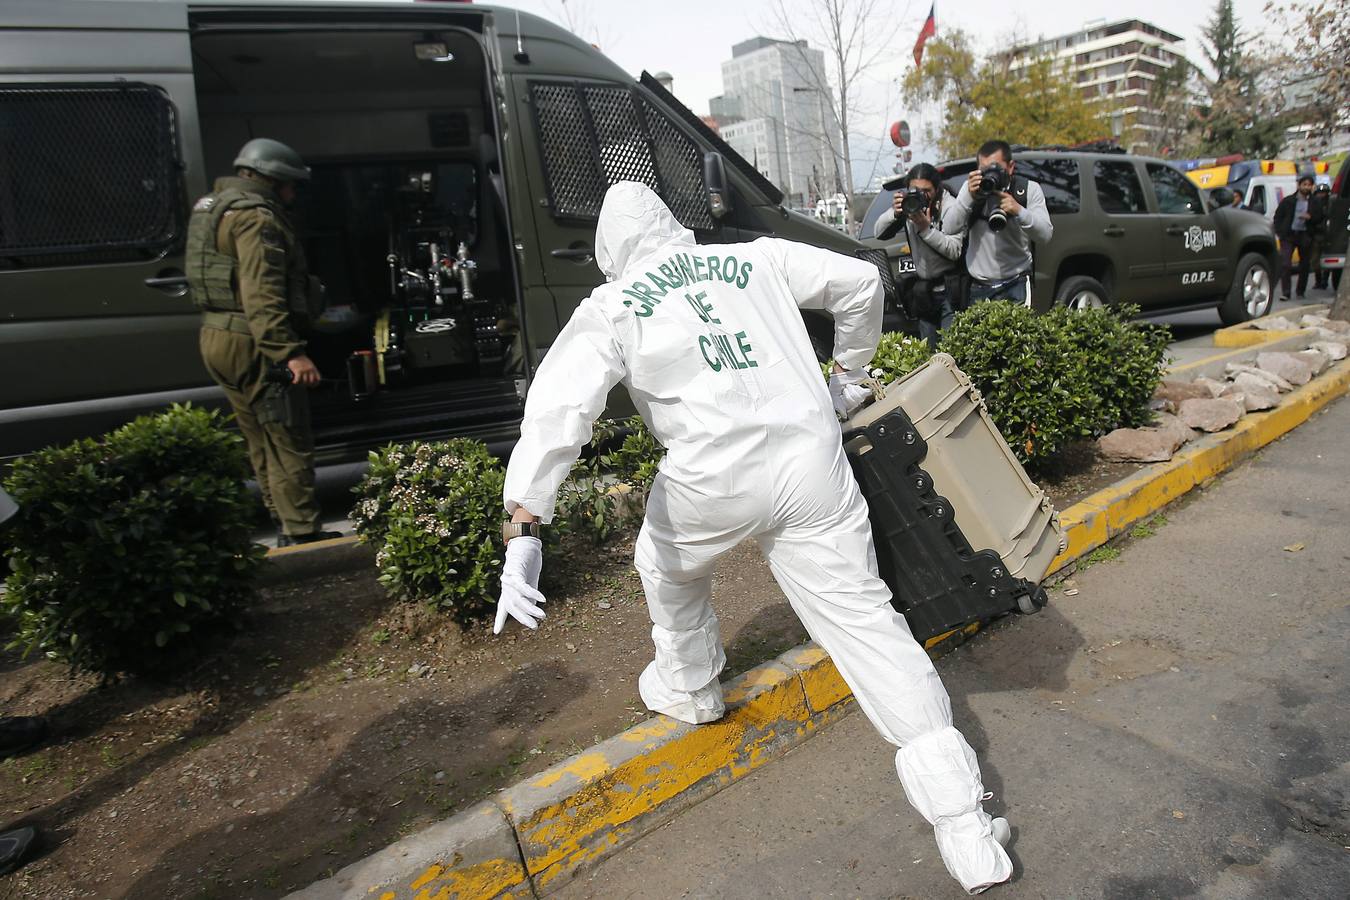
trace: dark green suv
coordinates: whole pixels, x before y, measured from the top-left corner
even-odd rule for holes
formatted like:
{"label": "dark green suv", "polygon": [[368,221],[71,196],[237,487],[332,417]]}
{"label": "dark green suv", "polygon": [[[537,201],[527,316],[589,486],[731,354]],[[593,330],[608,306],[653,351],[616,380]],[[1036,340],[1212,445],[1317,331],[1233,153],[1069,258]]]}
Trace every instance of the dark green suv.
{"label": "dark green suv", "polygon": [[[1242,210],[1208,208],[1198,188],[1179,170],[1163,160],[1116,153],[1028,150],[1014,152],[1015,172],[1041,184],[1055,230],[1051,241],[1034,247],[1034,275],[1030,296],[1033,308],[1043,311],[1056,304],[1087,308],[1126,302],[1137,304],[1146,314],[1215,308],[1227,325],[1268,314],[1274,298],[1273,281],[1277,268],[1277,244],[1269,223],[1260,215]],[[870,240],[877,217],[892,204],[892,193],[883,189],[865,215],[861,231],[868,244],[885,249],[895,262],[903,293],[905,281],[913,278],[904,231],[891,241]],[[976,164],[973,158],[938,165],[946,187],[954,196]]]}

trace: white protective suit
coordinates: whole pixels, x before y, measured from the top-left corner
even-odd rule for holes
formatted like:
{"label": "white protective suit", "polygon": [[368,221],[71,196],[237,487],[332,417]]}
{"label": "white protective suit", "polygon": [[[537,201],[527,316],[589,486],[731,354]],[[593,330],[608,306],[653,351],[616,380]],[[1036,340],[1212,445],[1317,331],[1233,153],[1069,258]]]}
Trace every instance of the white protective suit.
{"label": "white protective suit", "polygon": [[718,557],[749,537],[756,539],[781,588],[813,639],[828,651],[869,719],[887,740],[900,747],[896,768],[910,802],[933,825],[947,869],[972,893],[1009,878],[1012,864],[992,832],[975,755],[953,724],[948,697],[927,654],[912,637],[877,570],[868,511],[847,461],[831,399],[799,311],[822,308],[835,318],[835,359],[847,370],[869,363],[879,341],[882,311],[881,281],[872,263],[773,237],[740,244],[701,246],[646,186],[626,181],[610,188],[601,210],[596,237],[596,261],[609,280],[580,305],[551,348],[531,384],[519,441],[509,462],[504,493],[508,513],[521,506],[547,523],[553,515],[557,490],[590,435],[611,388],[622,382],[655,437],[668,451],[652,489],[635,553],[653,624],[655,658],[638,680],[647,707],[693,723],[713,720],[724,712],[718,675],[726,661],[711,598],[712,572]]}

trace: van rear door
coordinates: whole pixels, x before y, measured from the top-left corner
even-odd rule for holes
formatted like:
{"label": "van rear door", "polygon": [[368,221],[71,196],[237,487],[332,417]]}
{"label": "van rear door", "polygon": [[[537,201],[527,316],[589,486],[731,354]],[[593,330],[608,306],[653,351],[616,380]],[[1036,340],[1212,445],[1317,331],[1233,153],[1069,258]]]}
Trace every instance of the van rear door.
{"label": "van rear door", "polygon": [[[186,7],[177,2],[53,2],[18,0],[0,8],[0,328],[0,409],[28,408],[205,386],[208,382],[196,350],[197,317],[187,297],[179,253],[188,196],[205,188],[196,172],[187,172],[183,160],[199,156]],[[69,432],[58,409],[44,412],[42,428],[25,431],[33,446],[90,431],[89,408],[78,428]],[[112,423],[135,413],[120,399]],[[0,457],[26,450],[4,444]]]}

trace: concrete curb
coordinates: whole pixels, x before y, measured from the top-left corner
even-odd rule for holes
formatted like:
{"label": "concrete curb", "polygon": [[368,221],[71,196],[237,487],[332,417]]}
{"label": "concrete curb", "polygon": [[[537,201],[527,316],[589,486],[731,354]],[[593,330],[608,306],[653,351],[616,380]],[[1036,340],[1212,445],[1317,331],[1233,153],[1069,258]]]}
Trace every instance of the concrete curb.
{"label": "concrete curb", "polygon": [[[726,683],[727,717],[711,725],[691,726],[656,716],[419,834],[399,842],[292,896],[306,900],[375,898],[393,900],[546,896],[582,868],[607,856],[670,820],[676,814],[778,757],[851,708],[852,695],[826,653],[807,643]],[[1350,389],[1350,359],[1332,367],[1311,383],[1286,395],[1275,410],[1247,415],[1231,429],[1202,438],[1168,463],[1155,465],[1072,506],[1060,515],[1068,536],[1068,548],[1050,566],[1053,574],[1293,429]],[[974,624],[926,642],[930,655],[939,656],[976,633]]]}
{"label": "concrete curb", "polygon": [[1248,348],[1259,346],[1264,350],[1274,348],[1263,346],[1273,341],[1288,338],[1307,340],[1306,329],[1275,331],[1265,331],[1256,327],[1256,322],[1279,317],[1297,321],[1298,317],[1328,309],[1328,304],[1305,304],[1278,311],[1274,311],[1259,319],[1219,329],[1213,333],[1214,346],[1221,348]]}

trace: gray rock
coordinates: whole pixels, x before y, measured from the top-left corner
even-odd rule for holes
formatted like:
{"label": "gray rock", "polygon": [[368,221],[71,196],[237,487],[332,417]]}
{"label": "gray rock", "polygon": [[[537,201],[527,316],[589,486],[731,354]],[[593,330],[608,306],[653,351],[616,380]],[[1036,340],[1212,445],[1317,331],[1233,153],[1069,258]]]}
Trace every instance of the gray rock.
{"label": "gray rock", "polygon": [[1224,367],[1228,375],[1235,378],[1241,374],[1249,374],[1262,379],[1274,389],[1280,392],[1287,392],[1292,390],[1293,386],[1282,378],[1275,374],[1258,368],[1252,365],[1229,363]]}
{"label": "gray rock", "polygon": [[1277,392],[1260,383],[1254,379],[1244,387],[1240,387],[1235,383],[1229,386],[1223,395],[1223,399],[1228,399],[1242,404],[1245,411],[1251,412],[1270,409],[1278,405],[1279,401]]}
{"label": "gray rock", "polygon": [[1230,427],[1240,419],[1245,411],[1242,405],[1230,399],[1188,399],[1179,406],[1178,417],[1185,425],[1207,432],[1216,432]]}
{"label": "gray rock", "polygon": [[1345,359],[1347,355],[1347,343],[1342,341],[1322,340],[1313,342],[1311,347],[1325,353],[1331,361],[1339,361]]}
{"label": "gray rock", "polygon": [[1240,373],[1222,396],[1231,397],[1229,392],[1244,395],[1244,406],[1249,411],[1272,408],[1279,403],[1278,392],[1268,381],[1249,373]]}
{"label": "gray rock", "polygon": [[1265,331],[1288,331],[1299,330],[1299,326],[1287,318],[1282,316],[1276,316],[1255,320],[1251,323],[1254,328]]}
{"label": "gray rock", "polygon": [[1342,335],[1350,335],[1350,322],[1331,319],[1325,316],[1306,314],[1300,318],[1300,324],[1305,327],[1321,328]]}
{"label": "gray rock", "polygon": [[1321,341],[1345,341],[1348,336],[1327,328],[1321,327],[1315,327],[1310,329],[1314,338]]}
{"label": "gray rock", "polygon": [[1294,355],[1303,360],[1311,367],[1313,376],[1319,375],[1329,367],[1330,363],[1330,356],[1315,348],[1309,349],[1295,353]]}
{"label": "gray rock", "polygon": [[1176,404],[1172,401],[1165,398],[1155,396],[1149,402],[1148,407],[1151,411],[1165,413],[1174,413],[1176,409]]}
{"label": "gray rock", "polygon": [[1177,440],[1178,446],[1197,437],[1197,433],[1178,418],[1177,416],[1165,413],[1161,413],[1155,416],[1152,429],[1173,435]]}
{"label": "gray rock", "polygon": [[1194,379],[1193,384],[1200,385],[1209,390],[1211,397],[1219,397],[1227,386],[1225,383],[1202,376]]}
{"label": "gray rock", "polygon": [[1157,462],[1170,460],[1178,447],[1183,443],[1174,431],[1151,428],[1136,429],[1123,428],[1112,431],[1098,440],[1100,452],[1109,459],[1118,461]]}
{"label": "gray rock", "polygon": [[1312,369],[1308,362],[1300,358],[1295,353],[1281,352],[1266,352],[1257,354],[1256,364],[1259,369],[1276,374],[1289,383],[1296,386],[1306,384],[1313,376]]}
{"label": "gray rock", "polygon": [[1189,382],[1162,380],[1152,396],[1156,399],[1163,399],[1168,400],[1175,404],[1179,404],[1185,400],[1198,398],[1211,399],[1212,395],[1206,387]]}

